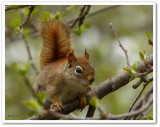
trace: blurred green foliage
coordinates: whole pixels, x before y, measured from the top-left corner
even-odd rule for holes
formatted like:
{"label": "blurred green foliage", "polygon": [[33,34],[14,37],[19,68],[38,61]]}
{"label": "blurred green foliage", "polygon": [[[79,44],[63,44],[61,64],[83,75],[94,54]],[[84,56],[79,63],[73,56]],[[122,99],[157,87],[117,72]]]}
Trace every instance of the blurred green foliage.
{"label": "blurred green foliage", "polygon": [[76,29],[74,29],[75,34],[79,36],[81,36],[84,30],[88,30],[90,28],[90,24],[82,24],[82,26],[80,28]]}
{"label": "blurred green foliage", "polygon": [[95,96],[93,96],[89,101],[89,105],[96,107],[95,108],[99,106],[100,104],[100,103],[99,99]]}
{"label": "blurred green foliage", "polygon": [[[126,69],[126,60],[124,54],[122,50],[119,46],[117,41],[113,33],[108,24],[111,22],[116,29],[117,32],[122,43],[128,51],[130,61],[133,65],[130,72],[134,72],[136,67],[138,64],[137,60],[145,60],[146,56],[150,55],[153,51],[153,47],[148,45],[148,41],[152,39],[153,27],[153,6],[149,5],[124,5],[100,13],[90,17],[86,17],[83,25],[79,29],[77,24],[74,28],[74,42],[76,55],[83,55],[86,47],[90,55],[90,60],[93,65],[95,69],[96,74],[95,81],[92,87],[96,86],[100,83],[108,78],[113,76],[117,74],[123,70],[123,68]],[[28,55],[22,38],[20,34],[19,27],[21,21],[21,17],[20,10],[22,10],[24,20],[27,15],[29,10],[28,7],[23,9],[14,10],[6,12],[5,19],[6,22],[5,27],[6,42],[5,47],[5,108],[6,120],[17,119],[27,119],[24,117],[8,117],[8,115],[24,115],[29,114],[30,116],[35,114],[41,112],[42,108],[37,102],[25,85],[24,76],[26,76],[30,80],[31,84],[34,84],[36,77],[36,75],[28,62]],[[36,30],[38,20],[46,21],[50,19],[50,18],[57,21],[61,20],[65,22],[69,20],[77,17],[82,6],[80,5],[63,6],[59,5],[53,6],[45,5],[43,6],[36,6],[31,16],[31,19],[27,23],[24,28],[25,36],[29,43],[34,62],[38,66],[37,57],[40,47],[42,41],[39,37]],[[139,80],[135,79],[127,85],[112,93],[106,96],[100,102],[94,98],[89,102],[96,106],[99,105],[105,113],[109,113],[116,114],[123,113],[127,112],[131,104],[132,104],[138,93],[141,90],[142,86],[141,86],[135,90],[131,86]],[[90,10],[91,12],[110,5],[93,5]],[[82,112],[75,111],[74,114],[83,117],[86,115],[87,109],[86,107]],[[153,119],[152,114],[152,107],[149,112],[145,114],[149,117],[146,119]],[[41,93],[38,97],[43,101],[45,97],[45,93]],[[97,109],[94,117],[98,117],[99,113]],[[140,51],[145,51],[145,53]]]}

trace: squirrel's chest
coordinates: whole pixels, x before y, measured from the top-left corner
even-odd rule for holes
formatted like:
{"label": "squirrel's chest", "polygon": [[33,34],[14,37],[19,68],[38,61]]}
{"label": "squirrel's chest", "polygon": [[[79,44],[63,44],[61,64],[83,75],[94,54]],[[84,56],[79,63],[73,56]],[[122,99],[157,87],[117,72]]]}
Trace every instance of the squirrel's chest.
{"label": "squirrel's chest", "polygon": [[70,101],[78,97],[79,94],[84,93],[85,89],[85,87],[79,84],[75,84],[69,83],[70,84],[65,84],[60,94],[59,98],[62,102],[62,103]]}

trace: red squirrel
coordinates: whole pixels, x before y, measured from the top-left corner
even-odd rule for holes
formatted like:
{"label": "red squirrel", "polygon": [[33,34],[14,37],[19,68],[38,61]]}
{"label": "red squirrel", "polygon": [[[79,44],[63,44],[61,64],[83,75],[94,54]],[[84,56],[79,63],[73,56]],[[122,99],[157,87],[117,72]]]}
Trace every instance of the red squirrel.
{"label": "red squirrel", "polygon": [[86,49],[83,57],[76,57],[74,53],[73,45],[72,40],[72,33],[70,28],[69,25],[65,24],[62,22],[50,21],[46,21],[41,24],[39,29],[39,33],[43,40],[42,48],[40,54],[39,58],[40,72],[37,77],[35,85],[35,89],[37,93],[45,91],[47,93],[47,97],[52,103],[50,107],[50,108],[54,109],[55,107],[59,109],[60,110],[64,108],[63,104],[76,98],[80,98],[80,104],[79,108],[82,110],[87,105],[86,94],[87,90],[92,83],[93,83],[94,79],[95,72],[89,61],[89,55]]}

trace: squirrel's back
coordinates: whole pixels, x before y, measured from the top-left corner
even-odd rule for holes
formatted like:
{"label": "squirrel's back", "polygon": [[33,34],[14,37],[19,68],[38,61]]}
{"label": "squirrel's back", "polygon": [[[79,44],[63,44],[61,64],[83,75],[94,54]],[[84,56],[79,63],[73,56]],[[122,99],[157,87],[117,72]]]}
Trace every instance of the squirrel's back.
{"label": "squirrel's back", "polygon": [[59,59],[63,58],[67,58],[68,53],[72,51],[72,34],[69,26],[64,24],[61,22],[55,22],[47,21],[42,23],[39,28],[39,33],[43,40],[42,48],[40,53],[39,60],[40,69],[43,69],[44,66],[47,65],[52,62]]}

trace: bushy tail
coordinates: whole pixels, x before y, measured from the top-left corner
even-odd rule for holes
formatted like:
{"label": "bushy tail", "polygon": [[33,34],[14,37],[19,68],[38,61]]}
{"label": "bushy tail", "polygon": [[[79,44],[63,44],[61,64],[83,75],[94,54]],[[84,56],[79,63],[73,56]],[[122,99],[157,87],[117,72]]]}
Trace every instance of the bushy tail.
{"label": "bushy tail", "polygon": [[68,54],[72,49],[72,34],[70,29],[69,26],[65,25],[61,22],[55,22],[47,21],[49,22],[42,23],[40,27],[39,25],[39,31],[41,38],[42,36],[43,41],[42,48],[40,53],[39,60],[40,69],[41,69],[46,65],[58,59],[65,58],[66,58]]}

